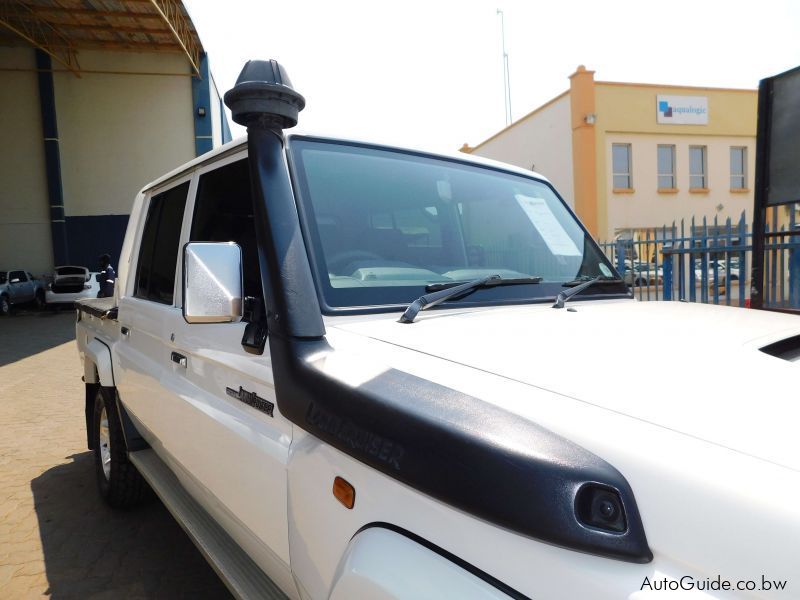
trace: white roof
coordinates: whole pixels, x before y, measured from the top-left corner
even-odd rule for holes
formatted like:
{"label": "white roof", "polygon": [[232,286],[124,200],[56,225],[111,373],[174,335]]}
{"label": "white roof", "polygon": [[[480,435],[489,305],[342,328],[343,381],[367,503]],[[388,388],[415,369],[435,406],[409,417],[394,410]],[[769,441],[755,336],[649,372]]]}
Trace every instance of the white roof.
{"label": "white roof", "polygon": [[[498,168],[514,173],[519,174],[549,182],[547,178],[537,172],[526,170],[516,166],[482,157],[458,152],[433,152],[421,147],[404,147],[388,144],[373,140],[353,139],[320,135],[304,131],[286,134],[287,139],[294,137],[310,137],[322,139],[382,146],[389,149],[410,150],[423,153],[435,157],[454,159],[462,162]],[[142,192],[158,186],[162,183],[205,163],[212,161],[217,156],[238,150],[244,150],[247,145],[247,136],[242,136],[194,159],[174,169],[143,187]]]}

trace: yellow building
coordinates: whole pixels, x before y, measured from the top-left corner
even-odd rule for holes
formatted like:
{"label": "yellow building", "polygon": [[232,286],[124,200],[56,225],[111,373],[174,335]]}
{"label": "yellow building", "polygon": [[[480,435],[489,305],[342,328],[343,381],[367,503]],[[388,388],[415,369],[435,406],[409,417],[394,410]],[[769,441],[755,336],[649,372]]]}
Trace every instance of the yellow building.
{"label": "yellow building", "polygon": [[752,213],[757,103],[757,90],[746,90],[594,81],[594,73],[581,66],[571,76],[568,90],[476,146],[463,146],[462,151],[514,164],[546,175],[574,209],[592,234],[602,240],[637,237],[675,221],[707,218],[711,224],[716,216],[722,225],[728,217],[736,222],[744,210],[749,221]]}

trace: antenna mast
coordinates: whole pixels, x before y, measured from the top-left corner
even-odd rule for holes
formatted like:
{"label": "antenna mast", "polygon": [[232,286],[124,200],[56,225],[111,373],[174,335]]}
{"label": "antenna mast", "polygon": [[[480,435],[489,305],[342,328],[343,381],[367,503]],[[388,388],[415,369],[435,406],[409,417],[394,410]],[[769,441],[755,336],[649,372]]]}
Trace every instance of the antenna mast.
{"label": "antenna mast", "polygon": [[506,126],[510,125],[512,121],[510,83],[509,58],[505,43],[505,38],[504,15],[503,10],[498,8],[496,14],[500,16],[501,26],[502,51],[503,65],[504,89],[505,117]]}

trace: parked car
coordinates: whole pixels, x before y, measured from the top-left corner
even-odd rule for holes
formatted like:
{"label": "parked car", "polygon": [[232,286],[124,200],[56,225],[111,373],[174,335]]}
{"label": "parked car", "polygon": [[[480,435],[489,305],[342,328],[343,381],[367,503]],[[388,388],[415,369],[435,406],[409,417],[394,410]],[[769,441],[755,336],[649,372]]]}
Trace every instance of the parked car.
{"label": "parked car", "polygon": [[[739,262],[731,259],[730,264],[730,270],[728,267],[724,259],[714,261],[718,266],[718,270],[726,274],[726,276],[730,278],[731,281],[738,281],[740,272],[739,267]],[[710,266],[713,268],[713,265]]]}
{"label": "parked car", "polygon": [[627,285],[638,286],[656,285],[663,283],[663,270],[661,266],[657,267],[653,264],[643,263],[634,263],[630,264],[626,262],[626,266],[623,275],[623,279]]}
{"label": "parked car", "polygon": [[0,271],[0,315],[5,316],[9,314],[14,306],[30,304],[39,310],[45,306],[45,296],[44,283],[29,272],[22,270],[10,270],[8,271]]}
{"label": "parked car", "polygon": [[85,298],[96,298],[99,290],[99,285],[96,280],[96,273],[90,272],[88,268],[81,266],[59,266],[54,269],[53,278],[47,286],[45,298],[48,305],[71,305],[78,300]]}
{"label": "parked car", "polygon": [[[546,178],[526,170],[462,154],[441,155],[346,139],[286,133],[304,104],[277,62],[250,61],[224,100],[249,134],[160,177],[136,195],[123,245],[114,297],[78,301],[76,332],[85,385],[86,444],[93,450],[99,493],[111,507],[132,507],[152,487],[237,597],[302,599],[533,598],[592,599],[655,598],[662,582],[703,583],[703,598],[752,598],[761,592],[707,585],[717,580],[788,581],[794,597],[800,520],[800,441],[792,392],[796,383],[800,321],[790,315],[683,302],[638,302],[588,232]],[[619,372],[653,372],[655,366],[666,374],[727,371],[747,377],[664,377],[633,392],[620,383]],[[646,332],[657,348],[631,352],[632,337],[619,332]]]}

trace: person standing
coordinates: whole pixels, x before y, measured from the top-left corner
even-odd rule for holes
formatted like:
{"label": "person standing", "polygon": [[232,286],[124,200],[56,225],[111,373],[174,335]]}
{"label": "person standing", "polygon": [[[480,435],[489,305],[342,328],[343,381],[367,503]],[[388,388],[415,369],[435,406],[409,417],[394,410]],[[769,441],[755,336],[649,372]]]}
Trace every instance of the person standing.
{"label": "person standing", "polygon": [[100,271],[96,276],[100,288],[97,296],[98,298],[111,297],[114,295],[114,288],[116,276],[114,269],[110,264],[110,254],[104,254],[99,257]]}

